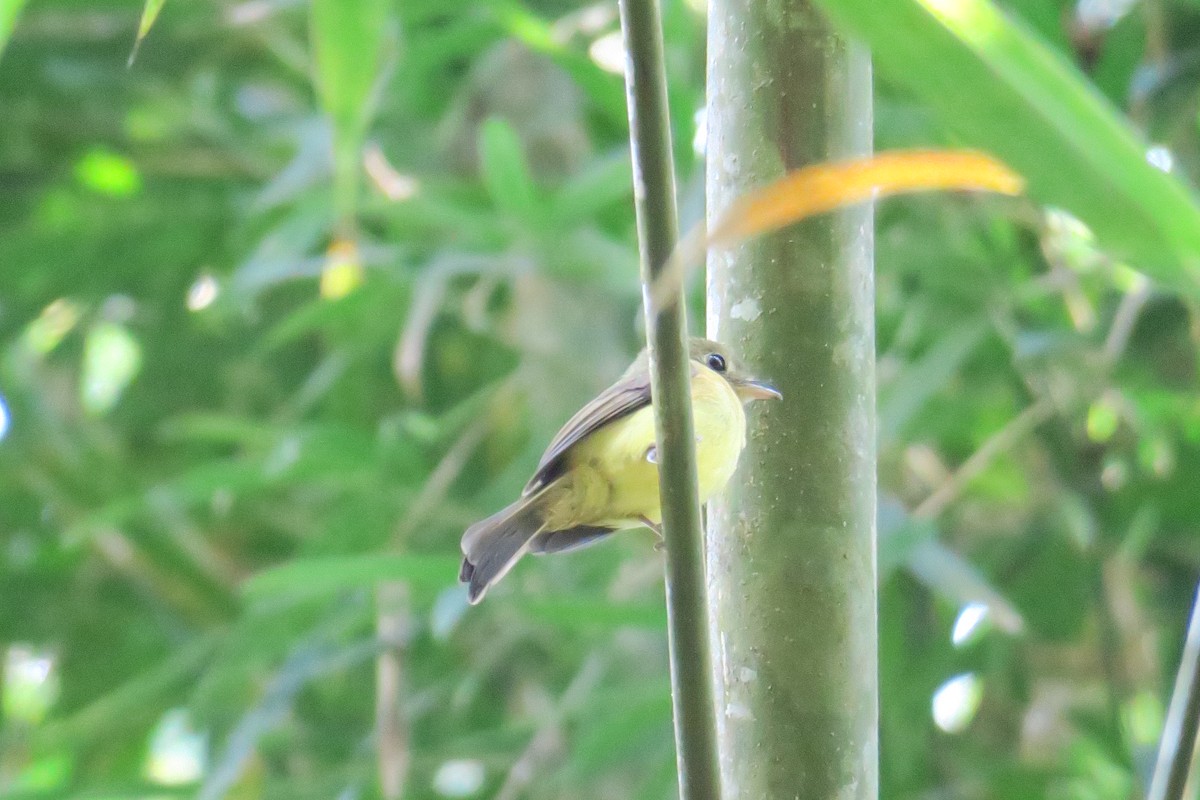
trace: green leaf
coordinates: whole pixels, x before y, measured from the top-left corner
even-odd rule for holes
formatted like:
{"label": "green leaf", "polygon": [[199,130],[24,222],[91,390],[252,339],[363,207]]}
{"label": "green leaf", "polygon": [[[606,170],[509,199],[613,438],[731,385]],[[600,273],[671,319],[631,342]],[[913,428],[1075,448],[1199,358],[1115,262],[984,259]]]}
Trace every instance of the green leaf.
{"label": "green leaf", "polygon": [[613,125],[625,126],[627,121],[623,82],[619,76],[610,74],[601,69],[585,54],[564,43],[554,29],[554,24],[544,19],[521,2],[514,0],[489,0],[486,4],[508,34],[534,52],[547,57],[568,74],[575,83],[590,99],[594,105]]}
{"label": "green leaf", "polygon": [[981,322],[973,322],[947,330],[946,335],[933,344],[921,358],[906,365],[892,381],[880,387],[879,414],[880,439],[886,441],[896,438],[915,414],[921,410],[931,397],[943,389],[983,337],[988,325]]}
{"label": "green leaf", "polygon": [[152,27],[165,3],[165,0],[146,0],[140,21],[134,45],[129,56],[128,63],[131,67],[134,62],[142,42]]}
{"label": "green leaf", "polygon": [[388,28],[388,0],[311,0],[310,33],[315,63],[317,89],[322,106],[333,122],[335,141],[335,187],[337,210],[343,218],[354,213],[358,183],[359,156],[366,127],[374,113],[385,50],[385,38]]}
{"label": "green leaf", "polygon": [[902,504],[889,494],[881,494],[878,501],[877,512],[878,539],[877,544],[878,571],[881,579],[885,579],[895,570],[905,565],[920,545],[927,541],[936,540],[937,528],[931,520],[912,518]]}
{"label": "green leaf", "polygon": [[160,434],[166,439],[173,442],[199,443],[223,446],[227,445],[267,447],[277,434],[257,420],[230,414],[197,412],[180,414],[164,423]]}
{"label": "green leaf", "polygon": [[593,779],[604,770],[638,757],[661,741],[669,741],[670,697],[669,687],[649,684],[639,692],[631,689],[617,698],[606,695],[597,695],[596,700],[605,699],[609,702],[597,703],[588,709],[590,725],[583,729],[574,748],[569,770],[581,778]]}
{"label": "green leaf", "polygon": [[866,41],[881,73],[912,91],[939,114],[944,124],[973,145],[989,149],[1027,178],[1029,193],[1039,202],[1064,208],[1089,225],[1105,248],[1173,289],[1200,295],[1200,211],[1186,187],[1146,162],[1146,149],[1116,112],[1072,66],[1018,22],[1008,19],[987,0],[897,0],[883,4],[870,0],[818,0],[835,21]]}
{"label": "green leaf", "polygon": [[17,18],[26,0],[0,0],[0,56],[2,54],[15,26]]}
{"label": "green leaf", "polygon": [[113,690],[64,718],[50,721],[36,733],[36,741],[47,748],[68,742],[88,742],[104,736],[113,736],[148,723],[177,699],[173,695],[188,686],[210,656],[219,639],[217,632],[209,632],[179,645],[175,651],[160,663],[144,670]]}
{"label": "green leaf", "polygon": [[333,119],[340,134],[358,133],[369,116],[372,92],[378,79],[384,51],[384,36],[387,26],[387,0],[313,0],[311,10],[311,36],[314,53],[318,93],[324,109]]}
{"label": "green leaf", "polygon": [[109,322],[99,322],[91,329],[86,337],[80,388],[82,406],[91,414],[102,415],[113,408],[129,384],[140,371],[142,358],[141,345],[123,326]]}
{"label": "green leaf", "polygon": [[1020,569],[1012,574],[1006,591],[1024,616],[1031,634],[1049,641],[1066,642],[1080,635],[1089,624],[1094,601],[1094,590],[1089,554],[1072,542],[1066,530],[1049,530],[1036,540],[1022,559]]}
{"label": "green leaf", "polygon": [[935,592],[960,605],[975,603],[986,607],[997,627],[1006,632],[1015,634],[1023,631],[1024,623],[1022,615],[1008,599],[993,587],[975,567],[953,551],[934,539],[927,539],[916,544],[908,557],[907,567],[911,574]]}
{"label": "green leaf", "polygon": [[483,177],[490,196],[497,207],[520,219],[527,221],[535,221],[538,203],[536,190],[523,151],[521,141],[511,125],[501,118],[490,118],[481,127],[479,145]]}
{"label": "green leaf", "polygon": [[587,599],[555,596],[552,600],[545,600],[523,597],[514,601],[520,606],[523,616],[556,626],[573,629],[634,627],[661,630],[666,627],[666,615],[664,607],[660,603],[614,602],[603,599]]}
{"label": "green leaf", "polygon": [[571,179],[557,194],[553,201],[553,211],[557,225],[576,225],[588,221],[600,212],[629,201],[633,190],[631,163],[628,153],[623,152],[618,155],[599,160]]}
{"label": "green leaf", "polygon": [[973,565],[938,541],[937,525],[931,520],[912,517],[896,499],[883,494],[878,505],[878,555],[880,576],[885,578],[902,563],[912,575],[933,591],[959,605],[975,603],[985,606],[999,629],[1016,634],[1023,629],[1022,616],[1012,603],[994,587]]}
{"label": "green leaf", "polygon": [[382,580],[408,581],[426,586],[439,587],[452,584],[456,578],[460,559],[451,556],[433,555],[391,554],[302,559],[258,574],[243,584],[243,594],[250,602],[261,602],[279,598],[307,597],[317,594],[333,594],[346,589],[371,586]]}

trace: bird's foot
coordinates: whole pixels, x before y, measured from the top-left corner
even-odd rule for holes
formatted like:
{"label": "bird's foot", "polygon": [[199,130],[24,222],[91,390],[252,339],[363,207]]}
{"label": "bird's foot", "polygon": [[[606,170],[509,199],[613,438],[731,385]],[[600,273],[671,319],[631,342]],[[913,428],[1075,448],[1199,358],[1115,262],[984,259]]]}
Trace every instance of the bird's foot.
{"label": "bird's foot", "polygon": [[654,546],[655,552],[661,552],[665,550],[666,546],[662,531],[661,523],[654,523],[644,516],[639,519],[642,523],[656,534],[657,540]]}

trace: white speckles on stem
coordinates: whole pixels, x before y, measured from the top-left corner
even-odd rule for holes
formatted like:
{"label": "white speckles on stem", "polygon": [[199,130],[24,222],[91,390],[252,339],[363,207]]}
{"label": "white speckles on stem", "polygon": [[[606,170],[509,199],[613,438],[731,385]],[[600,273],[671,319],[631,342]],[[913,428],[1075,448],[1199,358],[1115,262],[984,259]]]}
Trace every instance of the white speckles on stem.
{"label": "white speckles on stem", "polygon": [[747,322],[752,322],[758,318],[762,312],[759,304],[757,300],[753,298],[746,298],[734,304],[730,309],[730,316],[735,319],[741,320]]}
{"label": "white speckles on stem", "polygon": [[734,702],[726,703],[725,712],[726,718],[741,720],[747,720],[752,718],[750,710],[743,704]]}
{"label": "white speckles on stem", "polygon": [[839,790],[836,800],[852,800],[858,797],[858,782],[857,778],[851,778],[850,782]]}
{"label": "white speckles on stem", "polygon": [[736,181],[740,175],[740,161],[739,156],[735,153],[726,153],[720,162],[725,178],[732,181]]}
{"label": "white speckles on stem", "polygon": [[857,354],[861,351],[857,344],[851,341],[845,340],[841,340],[833,347],[831,359],[834,365],[842,367],[848,366],[852,364]]}

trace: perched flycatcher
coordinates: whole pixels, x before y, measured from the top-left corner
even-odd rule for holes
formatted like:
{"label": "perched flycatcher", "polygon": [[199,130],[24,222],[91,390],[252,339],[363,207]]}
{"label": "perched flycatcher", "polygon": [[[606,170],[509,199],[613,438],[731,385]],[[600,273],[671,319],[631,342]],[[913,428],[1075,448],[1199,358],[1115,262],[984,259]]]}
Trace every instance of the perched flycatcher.
{"label": "perched flycatcher", "polygon": [[[536,471],[515,503],[466,529],[460,545],[464,554],[459,580],[469,584],[469,602],[478,603],[490,586],[501,578],[524,553],[556,553],[583,547],[621,529],[647,525],[658,532],[661,514],[648,355],[644,349],[620,379],[579,411],[558,432],[543,455]],[[741,373],[723,345],[695,337],[690,342],[691,387],[700,501],[705,502],[725,485],[734,472],[746,439],[745,401],[782,397],[774,387]]]}

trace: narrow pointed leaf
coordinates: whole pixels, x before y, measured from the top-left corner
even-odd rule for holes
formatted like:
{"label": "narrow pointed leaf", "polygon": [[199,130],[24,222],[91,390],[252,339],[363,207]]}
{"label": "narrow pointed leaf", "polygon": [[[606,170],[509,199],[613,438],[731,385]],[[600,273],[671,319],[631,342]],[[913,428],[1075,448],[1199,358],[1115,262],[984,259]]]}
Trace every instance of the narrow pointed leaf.
{"label": "narrow pointed leaf", "polygon": [[[165,3],[165,0],[146,0],[140,20],[135,41],[128,60],[129,65],[133,64],[143,41],[154,24]],[[24,0],[18,0],[18,5]]]}
{"label": "narrow pointed leaf", "polygon": [[26,0],[0,0],[0,56],[2,54],[15,26],[17,19]]}
{"label": "narrow pointed leaf", "polygon": [[989,155],[972,151],[913,150],[892,152],[835,162],[824,162],[797,169],[766,185],[743,194],[727,206],[705,232],[699,225],[681,239],[652,290],[654,303],[665,306],[675,294],[687,269],[701,262],[708,248],[730,246],[750,237],[762,235],[810,217],[883,196],[926,191],[969,190],[1016,194],[1023,189],[1023,179]]}
{"label": "narrow pointed leaf", "polygon": [[750,236],[765,233],[814,215],[827,212],[849,204],[900,193],[942,190],[984,190],[1014,195],[1022,190],[1022,179],[997,161],[983,153],[956,151],[916,151],[887,153],[841,162],[817,164],[794,171],[777,181],[738,199],[709,231],[709,246],[722,246]]}
{"label": "narrow pointed leaf", "polygon": [[522,148],[521,140],[511,126],[503,119],[493,118],[486,121],[481,128],[479,142],[480,158],[484,181],[494,202],[498,208],[521,219],[532,221],[536,218],[537,201],[536,190]]}
{"label": "narrow pointed leaf", "polygon": [[311,10],[311,33],[319,98],[325,110],[333,118],[338,134],[358,133],[369,114],[371,93],[378,78],[383,55],[388,3],[384,0],[313,0]]}
{"label": "narrow pointed leaf", "polygon": [[366,127],[374,112],[375,100],[374,94],[383,67],[388,16],[388,3],[384,0],[312,0],[310,29],[315,65],[315,81],[322,106],[332,121],[334,132],[335,207],[343,224],[354,216],[359,182],[360,156]]}
{"label": "narrow pointed leaf", "polygon": [[381,580],[402,580],[420,583],[426,586],[453,585],[460,559],[446,556],[404,554],[394,555],[342,556],[295,560],[285,565],[261,573],[250,579],[243,587],[243,594],[252,602],[265,601],[273,598],[330,594],[349,588],[368,587]]}

